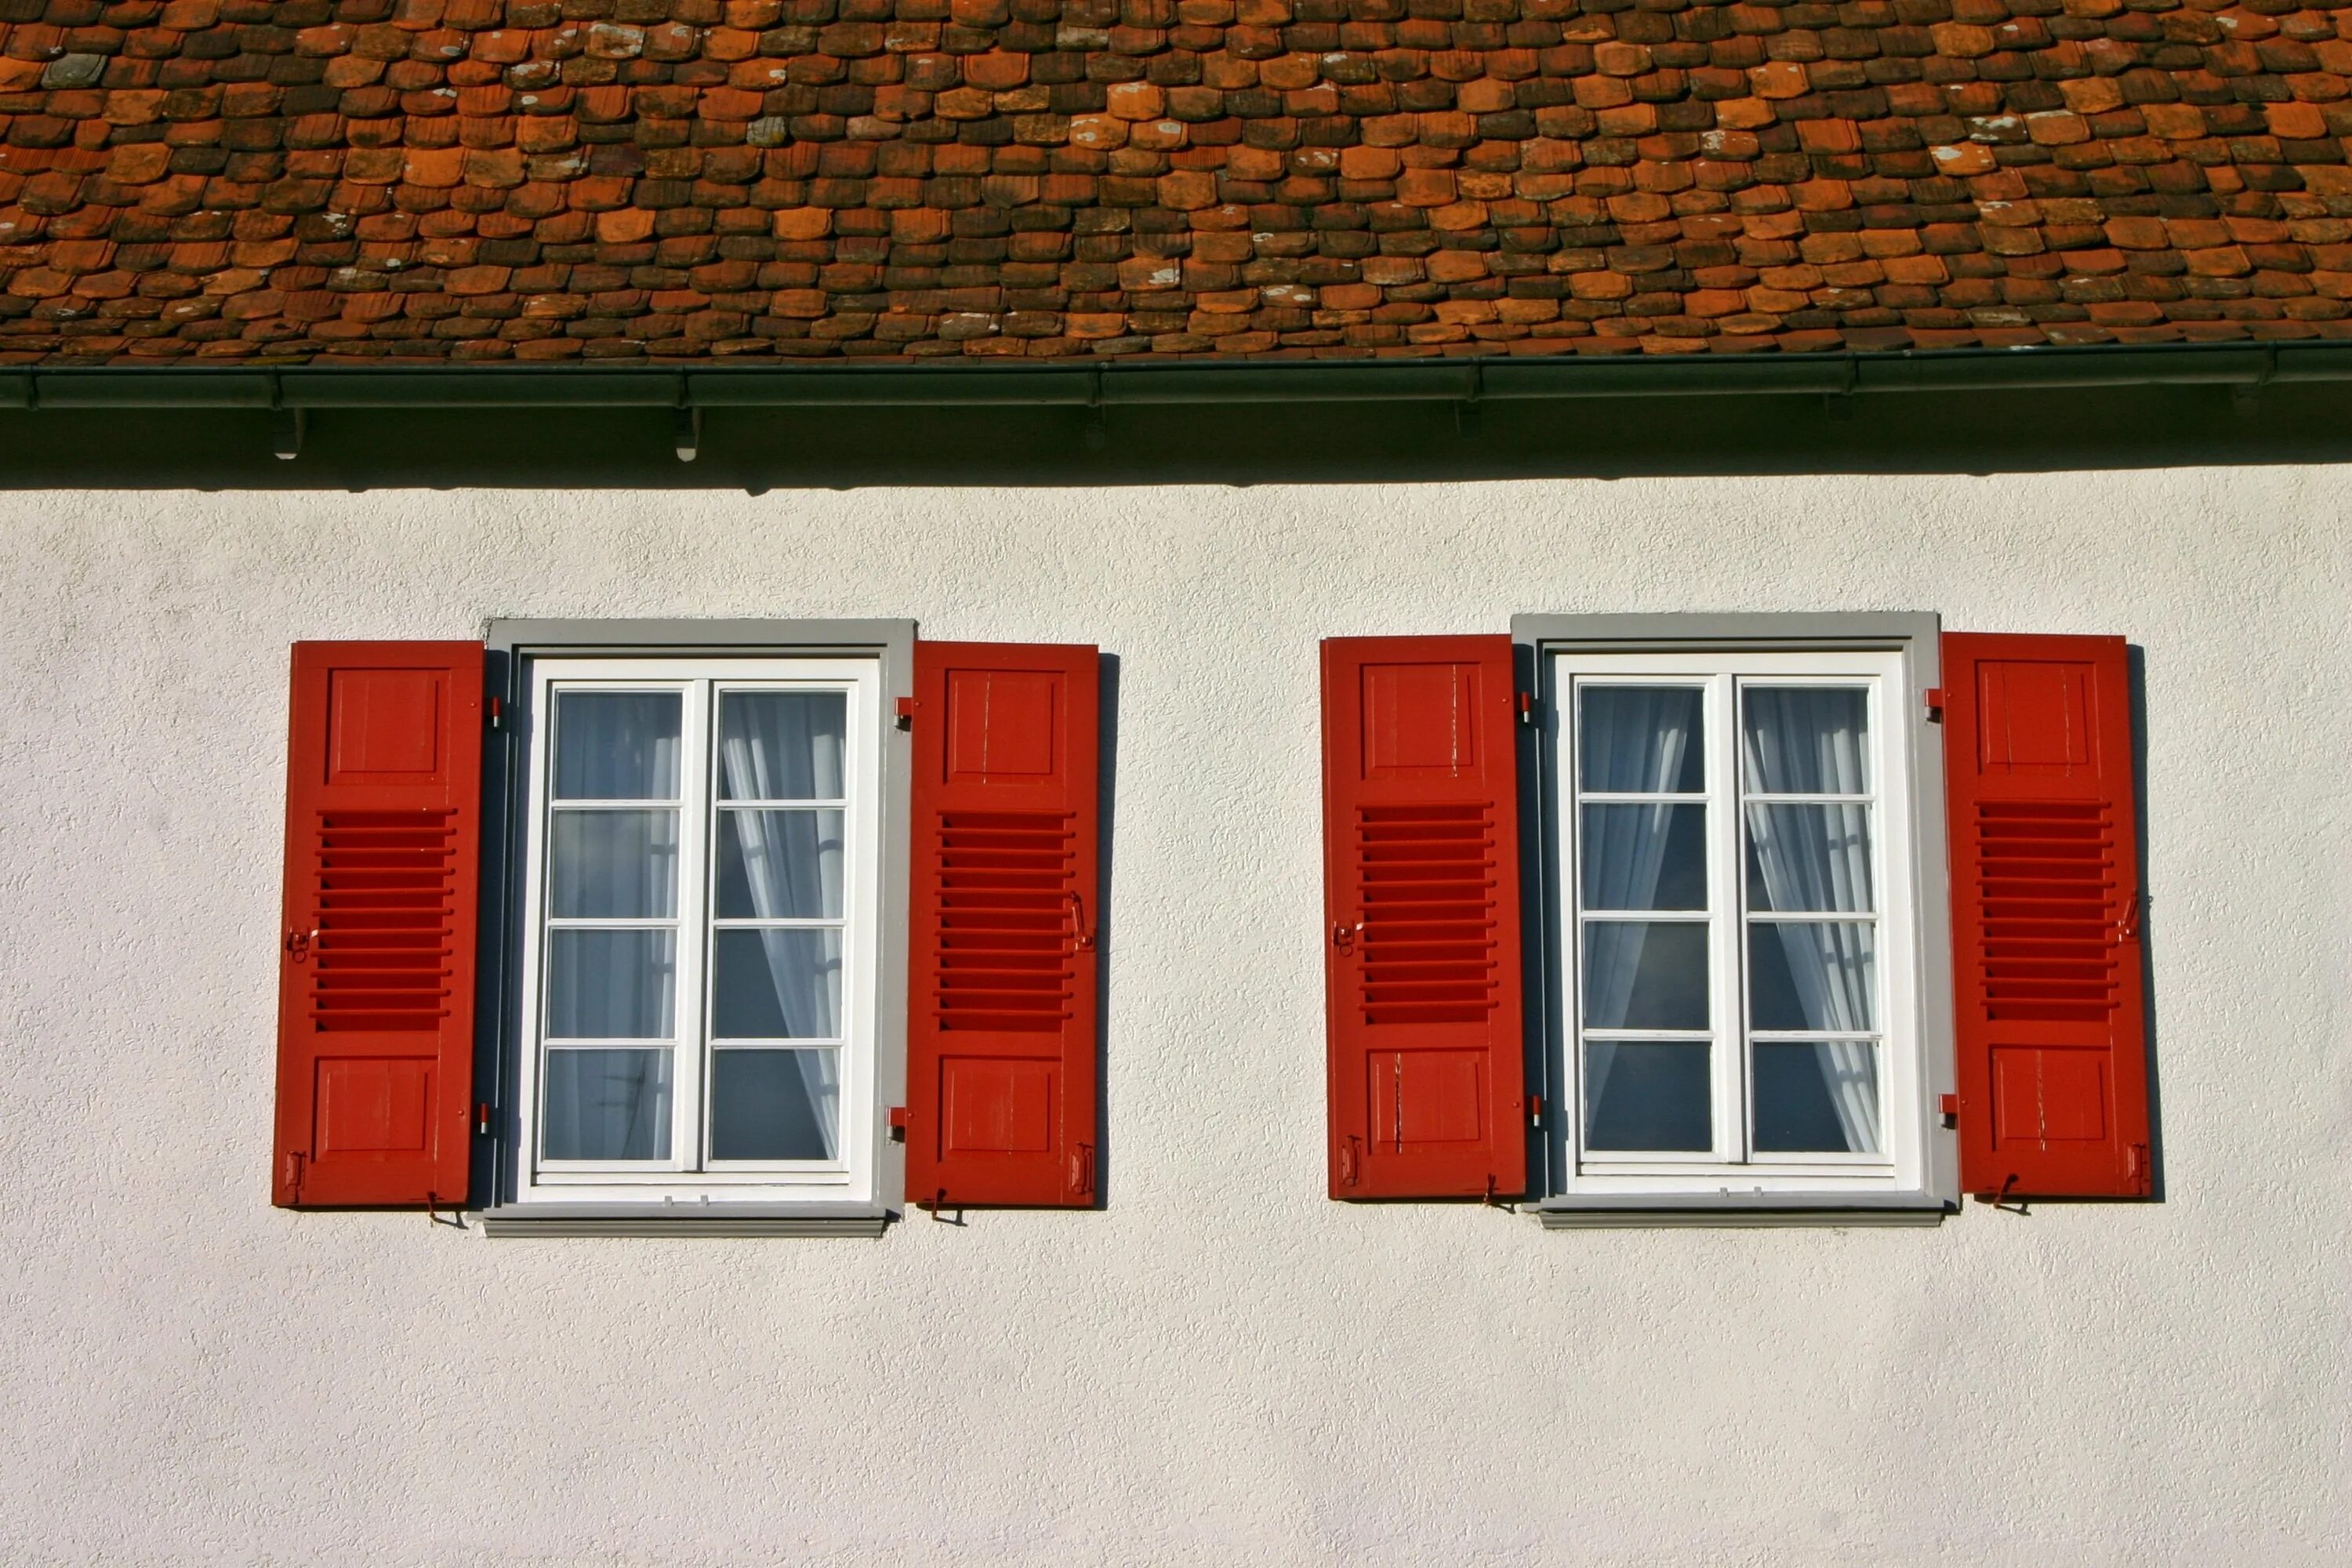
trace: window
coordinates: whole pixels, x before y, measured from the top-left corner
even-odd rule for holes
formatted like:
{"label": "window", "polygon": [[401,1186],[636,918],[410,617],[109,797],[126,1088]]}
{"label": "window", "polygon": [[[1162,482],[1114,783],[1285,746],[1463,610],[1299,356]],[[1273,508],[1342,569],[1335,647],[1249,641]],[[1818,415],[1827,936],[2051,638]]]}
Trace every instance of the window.
{"label": "window", "polygon": [[489,1234],[880,1235],[897,1207],[1094,1207],[1100,1008],[1102,656],[1095,646],[918,640],[912,621],[493,621],[485,642],[300,642],[292,648],[273,1201],[289,1207],[478,1207]]}
{"label": "window", "polygon": [[872,658],[544,658],[531,663],[520,982],[519,1200],[867,1196],[873,1188],[880,868],[879,673]]}
{"label": "window", "polygon": [[1921,1184],[1925,1103],[1914,907],[1912,759],[1893,708],[1905,689],[1899,651],[1635,652],[1581,649],[1549,655],[1552,876],[1560,911],[1549,960],[1559,980],[1559,1190],[1566,1194],[1890,1191]]}

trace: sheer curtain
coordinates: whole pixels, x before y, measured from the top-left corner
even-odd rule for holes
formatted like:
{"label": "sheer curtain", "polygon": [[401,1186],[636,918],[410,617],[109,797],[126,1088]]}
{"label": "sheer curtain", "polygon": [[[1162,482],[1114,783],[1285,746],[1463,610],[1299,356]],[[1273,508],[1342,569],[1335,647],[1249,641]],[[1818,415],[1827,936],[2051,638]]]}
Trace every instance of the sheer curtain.
{"label": "sheer curtain", "polygon": [[[843,795],[846,699],[840,693],[730,692],[723,697],[719,752],[723,800],[837,799]],[[789,811],[731,810],[753,914],[760,919],[806,918],[837,914],[844,871],[843,814],[803,809]],[[841,951],[839,942],[812,941],[807,928],[761,928],[768,975],[787,1026],[795,1034],[834,1034],[840,1022]],[[838,1156],[839,1051],[827,1048],[792,1052],[829,1160]]]}
{"label": "sheer curtain", "polygon": [[[1686,752],[1693,743],[1702,700],[1696,689],[1593,687],[1586,689],[1580,731],[1580,768],[1583,791],[1593,793],[1666,793],[1683,787]],[[1611,809],[1612,831],[1584,836],[1582,877],[1586,910],[1636,910],[1654,908],[1675,807],[1663,803]],[[1643,921],[1585,921],[1584,1020],[1589,1023],[1626,1018],[1651,923]],[[1587,1105],[1599,1104],[1616,1059],[1615,1043],[1595,1040],[1586,1047]]]}
{"label": "sheer curtain", "polygon": [[[1752,872],[1762,886],[1757,912],[1874,912],[1867,805],[1749,805],[1747,809]],[[1758,794],[1859,794],[1867,791],[1864,694],[1849,688],[1751,689],[1747,692],[1744,747],[1748,791]],[[1873,921],[1789,921],[1766,927],[1779,942],[1808,1029],[1874,1033]],[[1879,1109],[1871,1043],[1860,1040],[1816,1043],[1815,1053],[1850,1152],[1878,1152]]]}

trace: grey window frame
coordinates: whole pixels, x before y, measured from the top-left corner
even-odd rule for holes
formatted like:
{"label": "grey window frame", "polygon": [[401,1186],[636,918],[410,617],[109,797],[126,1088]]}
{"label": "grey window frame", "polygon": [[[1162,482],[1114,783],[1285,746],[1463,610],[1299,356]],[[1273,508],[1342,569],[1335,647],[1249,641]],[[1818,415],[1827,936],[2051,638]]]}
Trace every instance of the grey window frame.
{"label": "grey window frame", "polygon": [[[898,1211],[883,1194],[904,1192],[904,1147],[887,1135],[887,1108],[906,1100],[908,927],[912,811],[910,736],[886,717],[913,693],[916,622],[910,619],[491,619],[485,635],[488,688],[504,714],[485,752],[483,878],[476,1090],[478,1102],[492,1107],[489,1136],[477,1141],[474,1191],[490,1194],[478,1217],[488,1235],[593,1236],[688,1234],[717,1236],[880,1236]],[[523,939],[521,827],[528,811],[528,767],[518,741],[527,731],[533,660],[602,656],[693,658],[870,658],[878,661],[885,721],[881,739],[880,881],[882,919],[877,940],[875,1148],[879,1152],[872,1202],[684,1204],[674,1201],[518,1204],[514,1201],[522,1137],[518,1084],[525,1020],[518,983]]]}
{"label": "grey window frame", "polygon": [[[1560,652],[1696,654],[1860,650],[1899,654],[1906,689],[1915,899],[1913,923],[1924,1093],[1930,1109],[1956,1089],[1950,909],[1944,791],[1944,735],[1924,696],[1941,685],[1940,617],[1934,612],[1695,613],[1645,614],[1519,614],[1509,624],[1519,675],[1544,716],[1559,712],[1550,655]],[[1921,1187],[1878,1194],[1562,1194],[1563,1161],[1573,1160],[1573,1110],[1554,1093],[1565,1070],[1565,990],[1553,968],[1562,903],[1556,873],[1557,788],[1550,745],[1521,747],[1522,867],[1537,913],[1525,934],[1529,1090],[1553,1108],[1534,1144],[1529,1204],[1546,1226],[1935,1224],[1958,1205],[1958,1138],[1932,1114],[1927,1119]]]}

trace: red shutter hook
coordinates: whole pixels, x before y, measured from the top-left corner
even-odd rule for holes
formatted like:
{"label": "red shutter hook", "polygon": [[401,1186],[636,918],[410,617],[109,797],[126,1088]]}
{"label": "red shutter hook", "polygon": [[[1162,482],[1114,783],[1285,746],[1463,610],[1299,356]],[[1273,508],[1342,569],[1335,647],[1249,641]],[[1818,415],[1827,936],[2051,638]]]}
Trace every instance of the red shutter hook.
{"label": "red shutter hook", "polygon": [[1091,950],[1095,944],[1095,933],[1087,927],[1084,901],[1080,893],[1074,889],[1067,896],[1071,907],[1073,925],[1076,947],[1081,950]]}

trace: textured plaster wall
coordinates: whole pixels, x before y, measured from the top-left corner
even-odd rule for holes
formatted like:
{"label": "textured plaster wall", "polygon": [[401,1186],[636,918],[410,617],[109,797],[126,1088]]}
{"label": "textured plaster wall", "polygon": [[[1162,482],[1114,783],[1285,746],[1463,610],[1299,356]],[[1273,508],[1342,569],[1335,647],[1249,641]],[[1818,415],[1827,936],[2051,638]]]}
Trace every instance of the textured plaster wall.
{"label": "textured plaster wall", "polygon": [[[1576,482],[1382,488],[725,494],[20,494],[0,497],[0,1552],[15,1563],[2340,1563],[2352,1554],[2347,1237],[2352,1142],[2352,835],[2346,479],[2341,470],[2273,468],[2013,477]],[[882,1240],[486,1240],[413,1215],[287,1215],[267,1205],[286,644],[296,637],[457,637],[515,616],[914,616],[936,637],[1097,641],[1122,658],[1109,963],[1108,1210],[900,1225]],[[2167,1203],[1967,1212],[1937,1229],[1556,1233],[1477,1207],[1342,1207],[1323,1199],[1315,639],[1336,633],[1501,630],[1514,610],[1936,608],[1956,627],[2124,633],[2146,647],[2152,953]]]}

